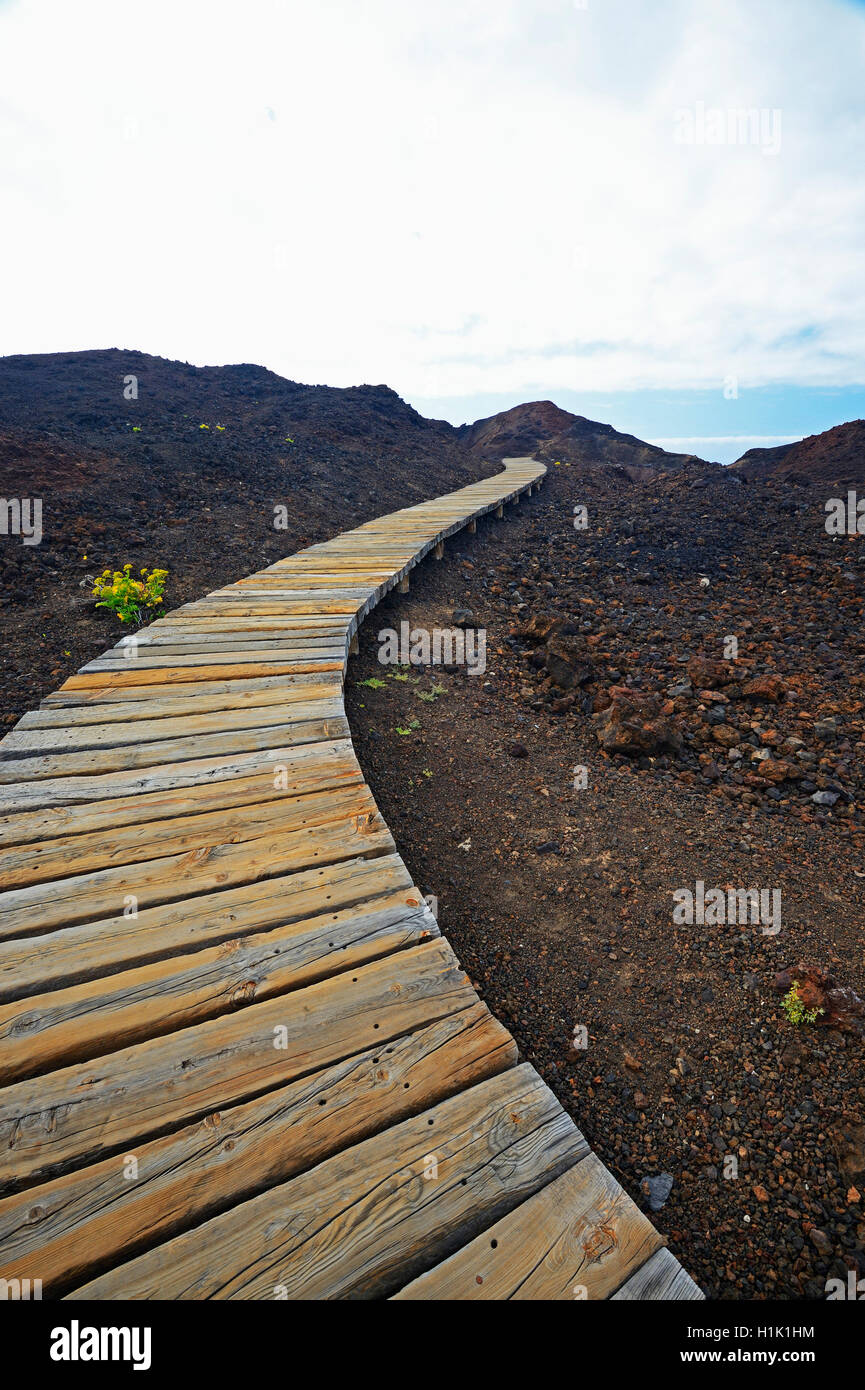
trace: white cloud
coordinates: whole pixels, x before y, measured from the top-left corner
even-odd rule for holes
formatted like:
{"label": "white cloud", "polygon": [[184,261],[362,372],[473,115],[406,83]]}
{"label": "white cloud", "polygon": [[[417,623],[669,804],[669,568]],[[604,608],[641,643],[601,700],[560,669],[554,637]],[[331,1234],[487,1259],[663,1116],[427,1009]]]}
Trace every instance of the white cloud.
{"label": "white cloud", "polygon": [[[0,352],[125,345],[198,362],[253,360],[300,380],[387,381],[407,396],[711,386],[734,374],[742,388],[778,382],[840,386],[865,380],[865,187],[863,183],[865,10],[841,0],[665,0],[591,0],[585,12],[566,0],[441,0],[435,7],[406,0],[244,0],[150,0],[145,8],[98,0],[0,0],[0,156],[5,194],[0,244],[6,269]],[[781,110],[781,149],[675,144],[674,112],[697,105]]]}

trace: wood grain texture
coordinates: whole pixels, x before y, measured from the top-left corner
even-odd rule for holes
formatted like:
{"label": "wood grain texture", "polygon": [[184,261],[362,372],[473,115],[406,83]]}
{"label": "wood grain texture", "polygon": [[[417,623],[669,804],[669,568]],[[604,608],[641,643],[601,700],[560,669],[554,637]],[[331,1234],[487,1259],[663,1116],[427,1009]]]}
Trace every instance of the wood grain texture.
{"label": "wood grain texture", "polygon": [[397,1299],[476,1300],[503,1299],[566,1300],[605,1299],[662,1244],[660,1236],[598,1159],[591,1154],[443,1263],[396,1294]]}
{"label": "wood grain texture", "polygon": [[141,911],[137,917],[122,915],[0,944],[0,997],[8,1001],[80,981],[86,981],[157,960],[204,949],[258,930],[315,919],[324,933],[329,922],[341,921],[343,914],[372,910],[385,897],[395,896],[401,905],[418,906],[421,898],[399,856],[389,855],[368,859],[352,859],[326,868],[321,867]]}
{"label": "wood grain texture", "polygon": [[585,1142],[533,1068],[523,1065],[501,1073],[325,1161],[320,1165],[76,1290],[75,1298],[245,1299],[378,1297],[391,1292],[407,1272],[423,1266],[519,1202],[586,1152]]}
{"label": "wood grain texture", "polygon": [[660,1249],[612,1295],[612,1300],[625,1301],[662,1300],[666,1301],[703,1300],[704,1296],[698,1286],[667,1249]]}
{"label": "wood grain texture", "polygon": [[515,1064],[517,1052],[512,1039],[481,1003],[477,1003],[376,1049],[369,1049],[244,1104],[215,1111],[175,1134],[135,1146],[137,1176],[130,1180],[124,1154],[0,1200],[0,1277],[39,1277],[50,1296],[181,1232],[391,1125]]}
{"label": "wood grain texture", "polygon": [[477,998],[446,942],[436,940],[398,954],[399,972],[390,957],[291,993],[177,1032],[6,1087],[0,1094],[0,1193],[70,1166],[92,1161],[100,1151],[119,1148],[184,1123],[226,1104],[235,1103],[345,1057],[471,1005]]}

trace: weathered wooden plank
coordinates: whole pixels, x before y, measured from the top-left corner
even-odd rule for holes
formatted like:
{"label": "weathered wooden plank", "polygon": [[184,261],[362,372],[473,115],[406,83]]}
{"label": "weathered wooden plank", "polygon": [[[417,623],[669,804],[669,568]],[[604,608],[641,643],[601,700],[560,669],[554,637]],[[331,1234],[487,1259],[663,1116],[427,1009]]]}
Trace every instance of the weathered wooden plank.
{"label": "weathered wooden plank", "polygon": [[172,685],[211,679],[231,680],[289,675],[293,673],[316,672],[342,669],[342,660],[335,658],[330,660],[317,656],[308,660],[290,659],[272,663],[253,663],[241,661],[224,666],[217,663],[194,666],[159,666],[153,669],[140,662],[128,662],[118,669],[77,674],[69,678],[60,689],[65,692],[93,690],[126,690],[128,699],[128,688],[151,685]]}
{"label": "weathered wooden plank", "polygon": [[347,788],[339,787],[258,804],[116,827],[108,844],[102,831],[74,834],[8,847],[3,854],[3,883],[9,889],[175,854],[184,854],[218,844],[238,843],[257,839],[275,832],[283,833],[374,813],[376,808],[371,792],[359,781]]}
{"label": "weathered wooden plank", "polygon": [[612,1301],[662,1300],[668,1301],[701,1300],[705,1297],[699,1287],[667,1249],[660,1249],[612,1295]]}
{"label": "weathered wooden plank", "polygon": [[0,940],[115,915],[126,910],[131,917],[145,908],[272,878],[315,865],[334,864],[344,859],[392,853],[396,847],[380,813],[369,811],[358,815],[296,830],[270,832],[252,841],[221,843],[217,840],[197,849],[15,889],[0,894]]}
{"label": "weathered wooden plank", "polygon": [[358,912],[387,911],[394,907],[418,907],[421,897],[398,855],[369,860],[360,858],[335,865],[326,873],[323,869],[306,870],[285,877],[142,911],[136,919],[118,917],[0,943],[0,997],[5,1003],[81,981],[94,980],[146,963],[204,949],[256,931],[297,923],[297,930],[312,933],[340,923]]}
{"label": "weathered wooden plank", "polygon": [[139,769],[117,771],[88,776],[70,776],[0,785],[0,811],[4,816],[25,811],[120,797],[126,798],[154,791],[165,791],[228,780],[251,772],[268,768],[273,782],[279,766],[291,767],[293,750],[304,744],[319,745],[324,740],[340,741],[348,739],[348,725],[344,717],[292,726],[291,741],[274,740],[272,747],[219,757],[206,757],[167,762]]}
{"label": "weathered wooden plank", "polygon": [[427,908],[403,905],[372,913],[359,908],[338,922],[283,926],[269,931],[243,934],[215,946],[86,983],[0,1005],[0,1085],[78,1062],[236,1010],[356,967],[372,960],[439,935],[435,920]]}
{"label": "weathered wooden plank", "polygon": [[330,699],[284,708],[281,722],[271,720],[262,726],[215,732],[178,733],[165,738],[122,745],[110,744],[81,751],[75,749],[29,756],[21,752],[0,762],[0,785],[17,785],[29,778],[34,781],[82,776],[92,776],[202,758],[255,751],[278,744],[283,746],[320,741],[332,721],[344,729],[341,699]]}
{"label": "weathered wooden plank", "polygon": [[82,716],[92,709],[99,720],[113,716],[112,706],[136,703],[160,712],[166,705],[170,713],[182,714],[193,710],[189,702],[194,699],[196,710],[205,712],[209,709],[234,708],[245,703],[257,704],[257,696],[262,692],[281,692],[307,683],[331,682],[342,684],[342,669],[331,672],[313,672],[293,671],[275,676],[262,676],[242,679],[204,680],[171,685],[149,685],[131,688],[105,686],[71,691],[59,690],[47,696],[41,703],[40,712],[71,710]]}
{"label": "weathered wooden plank", "polygon": [[363,778],[348,739],[240,756],[231,760],[207,760],[205,769],[200,760],[186,765],[184,774],[178,780],[176,764],[164,770],[157,784],[138,785],[133,795],[124,794],[123,779],[112,773],[105,780],[102,797],[85,804],[54,805],[0,815],[0,845],[19,844],[127,825],[144,825],[151,821],[226,808],[286,800],[294,796],[358,782]]}
{"label": "weathered wooden plank", "polygon": [[129,747],[140,743],[263,727],[274,727],[308,717],[311,709],[319,716],[340,712],[340,688],[317,686],[306,692],[290,692],[290,698],[259,705],[247,705],[237,709],[222,709],[207,713],[189,713],[184,717],[163,717],[157,712],[139,708],[137,712],[97,723],[90,709],[88,722],[75,721],[39,726],[18,724],[0,744],[0,758],[117,747]]}
{"label": "weathered wooden plank", "polygon": [[172,721],[177,727],[164,733],[143,729],[143,719],[135,733],[150,733],[150,738],[132,738],[122,744],[109,733],[102,743],[85,748],[63,748],[48,752],[18,748],[0,749],[0,784],[18,783],[28,778],[99,776],[103,773],[155,766],[174,759],[182,763],[194,758],[212,758],[219,753],[244,753],[275,744],[290,744],[299,734],[299,742],[315,742],[326,720],[342,718],[342,699],[338,696],[282,707],[279,712],[235,728],[203,730],[190,727],[193,721]]}
{"label": "weathered wooden plank", "polygon": [[[231,632],[204,632],[192,629],[161,635],[157,634],[148,640],[137,640],[134,648],[122,643],[115,645],[97,658],[100,662],[121,660],[127,662],[134,660],[198,656],[205,657],[211,654],[226,655],[237,652],[244,658],[258,659],[258,654],[286,650],[294,654],[299,648],[313,651],[316,655],[326,648],[341,652],[345,634],[345,624],[341,623],[339,628],[257,633]],[[174,664],[172,659],[165,664]]]}
{"label": "weathered wooden plank", "polygon": [[202,669],[212,675],[214,669],[233,668],[242,665],[265,668],[272,673],[274,667],[284,665],[290,668],[306,663],[324,669],[340,667],[344,656],[344,643],[329,641],[318,644],[301,641],[280,646],[246,647],[239,649],[235,644],[225,651],[210,649],[203,652],[176,652],[164,647],[151,652],[144,649],[133,658],[110,652],[81,668],[81,673],[114,672],[137,678],[130,683],[146,683],[137,679],[140,673],[156,670],[190,671],[184,679],[195,679],[195,672]]}
{"label": "weathered wooden plank", "polygon": [[86,1284],[68,1297],[105,1299],[276,1298],[324,1299],[377,1296],[391,1292],[412,1274],[506,1212],[584,1154],[586,1144],[533,1068],[521,1065],[483,1082],[329,1159],[318,1166]]}
{"label": "weathered wooden plank", "polygon": [[399,1299],[468,1300],[511,1299],[554,1300],[605,1299],[662,1244],[660,1236],[598,1159],[589,1153],[581,1161],[445,1261],[418,1278],[394,1295]]}
{"label": "weathered wooden plank", "polygon": [[0,1200],[0,1278],[41,1278],[44,1296],[56,1297],[72,1285],[181,1232],[385,1128],[515,1064],[517,1049],[511,1037],[480,1002],[390,1042],[383,1050],[371,1048],[247,1103],[217,1111],[172,1135],[136,1146],[137,1176],[132,1180],[123,1154]]}
{"label": "weathered wooden plank", "polygon": [[[198,600],[194,609],[195,615],[218,617],[247,617],[284,616],[292,614],[308,614],[311,602],[308,596],[301,599],[285,599],[216,595],[212,598]],[[351,615],[356,611],[358,605],[354,598],[335,598],[321,599],[316,596],[315,607],[317,612],[334,614]],[[193,609],[180,607],[175,612],[189,616]]]}
{"label": "weathered wooden plank", "polygon": [[400,953],[398,976],[391,957],[251,1007],[237,1015],[219,1018],[6,1088],[0,1094],[0,1192],[13,1189],[146,1138],[159,1136],[216,1108],[244,1100],[344,1058],[472,1005],[477,998],[449,947],[439,939]]}

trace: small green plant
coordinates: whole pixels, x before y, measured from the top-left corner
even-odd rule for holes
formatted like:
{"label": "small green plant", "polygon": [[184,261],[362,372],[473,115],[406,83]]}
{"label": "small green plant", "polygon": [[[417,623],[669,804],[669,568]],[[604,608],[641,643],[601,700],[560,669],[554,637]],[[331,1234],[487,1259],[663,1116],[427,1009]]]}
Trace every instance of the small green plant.
{"label": "small green plant", "polygon": [[409,678],[407,673],[392,672],[388,673],[388,678],[400,682],[407,682]]}
{"label": "small green plant", "polygon": [[396,733],[401,736],[409,736],[412,732],[420,727],[420,722],[417,720],[413,720],[409,722],[408,727],[396,726]]}
{"label": "small green plant", "polygon": [[382,680],[375,677],[356,682],[357,685],[363,687],[375,690],[385,688],[385,681]]}
{"label": "small green plant", "polygon": [[128,563],[120,570],[111,571],[107,569],[95,581],[93,595],[98,599],[96,607],[103,607],[113,610],[122,622],[141,621],[143,611],[155,609],[163,604],[163,594],[168,572],[162,569],[147,570],[143,568],[140,572],[141,579],[134,579],[131,573],[132,565]]}
{"label": "small green plant", "polygon": [[826,1011],[822,1008],[807,1009],[800,994],[798,981],[794,981],[790,989],[781,1002],[788,1019],[793,1025],[812,1024]]}

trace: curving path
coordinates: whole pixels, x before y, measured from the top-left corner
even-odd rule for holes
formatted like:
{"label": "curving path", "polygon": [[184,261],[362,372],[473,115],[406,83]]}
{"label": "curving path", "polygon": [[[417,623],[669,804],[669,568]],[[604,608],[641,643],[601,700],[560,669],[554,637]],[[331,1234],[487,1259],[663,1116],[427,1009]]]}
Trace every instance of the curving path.
{"label": "curving path", "polygon": [[358,625],[378,600],[447,537],[540,484],[544,467],[520,458],[494,478],[373,521],[174,611],[88,665],[21,720],[0,746],[0,1279],[41,1280],[43,1297],[146,1298],[700,1298],[701,1294],[615,1180],[473,989],[403,865],[356,761],[341,699],[346,656]]}

